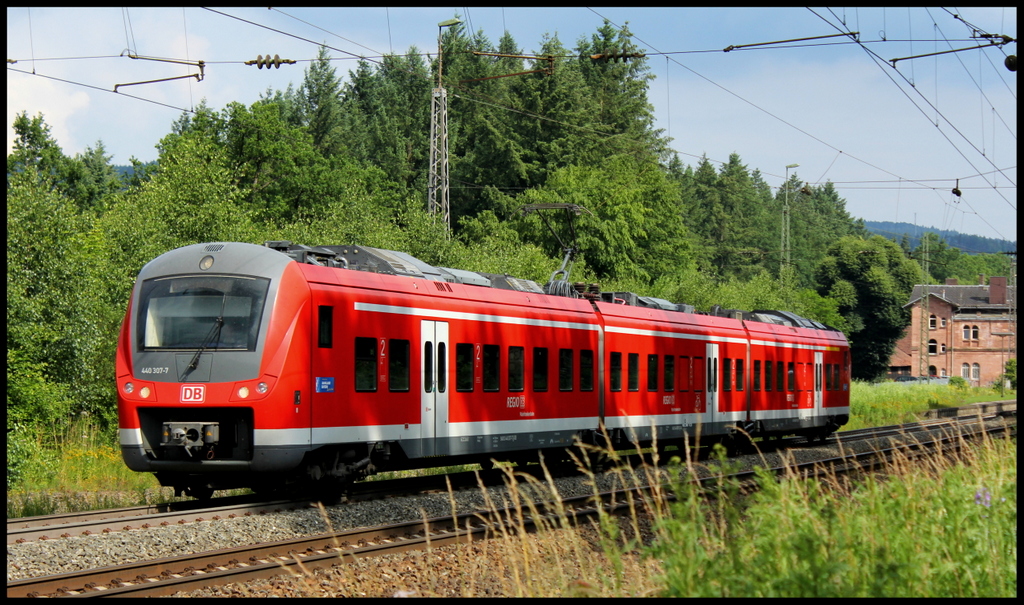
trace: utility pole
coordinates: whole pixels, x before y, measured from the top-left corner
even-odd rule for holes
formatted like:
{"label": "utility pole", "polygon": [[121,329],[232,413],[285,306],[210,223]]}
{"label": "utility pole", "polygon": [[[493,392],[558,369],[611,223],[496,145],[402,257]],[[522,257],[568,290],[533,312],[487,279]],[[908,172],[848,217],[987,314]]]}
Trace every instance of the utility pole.
{"label": "utility pole", "polygon": [[799,164],[791,164],[786,166],[786,174],[784,204],[782,219],[781,238],[781,251],[780,280],[783,275],[783,269],[789,265],[791,260],[790,253],[791,248],[790,241],[790,219],[789,194],[788,173],[790,169],[799,167]]}
{"label": "utility pole", "polygon": [[928,377],[930,347],[928,338],[930,326],[930,316],[929,259],[927,234],[923,234],[921,239],[922,245],[922,256],[921,263],[924,274],[922,289],[920,309],[919,342],[919,361],[918,368],[919,376]]}
{"label": "utility pole", "polygon": [[447,92],[442,83],[442,28],[459,24],[461,20],[454,18],[439,23],[438,48],[438,75],[437,86],[432,92],[432,99],[428,194],[428,212],[432,215],[441,214],[446,232],[450,238],[448,138]]}

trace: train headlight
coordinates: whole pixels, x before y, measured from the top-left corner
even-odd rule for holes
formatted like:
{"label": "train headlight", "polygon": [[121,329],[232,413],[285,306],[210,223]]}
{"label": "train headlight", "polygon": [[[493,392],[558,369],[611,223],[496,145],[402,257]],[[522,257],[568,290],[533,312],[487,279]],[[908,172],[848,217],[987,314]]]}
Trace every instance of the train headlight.
{"label": "train headlight", "polygon": [[243,399],[248,397],[249,395],[249,388],[245,386],[243,386],[239,388],[237,392],[239,397]]}
{"label": "train headlight", "polygon": [[202,258],[199,264],[200,269],[205,271],[212,267],[214,263],[214,258],[208,255]]}
{"label": "train headlight", "polygon": [[261,394],[265,394],[268,390],[268,385],[264,382],[259,382],[256,387],[256,391]]}
{"label": "train headlight", "polygon": [[148,398],[151,392],[150,388],[148,387],[143,387],[140,391],[139,393],[140,397],[144,399]]}
{"label": "train headlight", "polygon": [[126,382],[124,386],[124,391],[126,394],[130,394],[134,391],[134,387],[133,383],[130,382]]}

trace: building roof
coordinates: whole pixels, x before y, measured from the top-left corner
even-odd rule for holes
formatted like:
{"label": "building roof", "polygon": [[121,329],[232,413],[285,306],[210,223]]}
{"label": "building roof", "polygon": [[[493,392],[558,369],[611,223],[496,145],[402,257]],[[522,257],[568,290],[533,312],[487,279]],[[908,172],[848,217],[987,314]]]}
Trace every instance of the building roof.
{"label": "building roof", "polygon": [[[1006,286],[1006,296],[1007,302],[1002,304],[993,304],[989,302],[989,286],[981,285],[947,285],[936,284],[928,286],[930,295],[946,302],[957,309],[1008,309],[1012,306],[1016,306],[1016,286]],[[915,285],[911,294],[910,301],[903,307],[908,307],[919,301],[922,296],[924,285]]]}

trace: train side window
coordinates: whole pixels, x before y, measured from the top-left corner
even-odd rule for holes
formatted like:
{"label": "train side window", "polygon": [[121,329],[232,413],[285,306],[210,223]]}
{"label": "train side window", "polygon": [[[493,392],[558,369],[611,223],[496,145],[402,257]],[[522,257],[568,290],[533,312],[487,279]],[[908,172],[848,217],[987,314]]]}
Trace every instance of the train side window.
{"label": "train side window", "polygon": [[574,374],[573,369],[573,349],[559,349],[559,391],[572,391]]}
{"label": "train side window", "polygon": [[787,362],[788,388],[789,391],[797,391],[797,380],[794,362]]}
{"label": "train side window", "polygon": [[773,361],[769,360],[765,360],[764,385],[764,390],[769,393],[772,389],[773,367]]}
{"label": "train side window", "polygon": [[784,363],[781,361],[776,361],[776,391],[785,391],[785,381],[784,383],[785,372]]}
{"label": "train side window", "polygon": [[824,370],[825,388],[824,386],[825,391],[829,391],[833,390],[832,383],[832,369],[831,371],[832,364],[825,364],[823,370]]}
{"label": "train side window", "polygon": [[483,392],[495,392],[500,390],[500,351],[501,347],[498,345],[483,345],[483,357],[482,361],[483,387]]}
{"label": "train side window", "polygon": [[456,343],[456,358],[455,362],[456,366],[456,391],[461,392],[473,392],[473,386],[474,370],[473,347],[472,343]]}
{"label": "train side window", "polygon": [[664,355],[664,388],[665,392],[671,392],[674,390],[675,380],[675,357],[672,355]]}
{"label": "train side window", "polygon": [[437,391],[440,393],[444,393],[446,389],[447,368],[446,367],[447,360],[446,351],[446,343],[442,342],[437,344]]}
{"label": "train side window", "polygon": [[731,391],[732,365],[732,359],[728,358],[723,358],[722,383],[723,391]]}
{"label": "train side window", "polygon": [[628,391],[639,391],[639,353],[628,353]]}
{"label": "train side window", "polygon": [[692,370],[689,356],[680,356],[679,369],[679,390],[685,392],[690,390],[692,382]]}
{"label": "train side window", "polygon": [[588,392],[594,390],[594,354],[592,350],[580,350],[580,390]]}
{"label": "train side window", "polygon": [[409,391],[410,385],[410,341],[399,339],[389,339],[388,376],[389,390],[399,392]]}
{"label": "train side window", "polygon": [[737,391],[743,391],[744,389],[745,378],[744,373],[744,359],[735,359],[735,366],[736,388]]}
{"label": "train side window", "polygon": [[704,390],[704,357],[693,357],[693,366],[691,374],[692,378],[693,390],[698,392]]}
{"label": "train side window", "polygon": [[618,392],[622,390],[622,352],[610,352],[610,363],[609,380],[610,390],[614,392]]}
{"label": "train side window", "polygon": [[508,353],[509,358],[508,365],[508,385],[509,391],[516,392],[524,391],[524,347],[520,346],[510,346]]}
{"label": "train side window", "polygon": [[355,337],[355,391],[360,392],[375,392],[377,388],[377,338]]}
{"label": "train side window", "polygon": [[326,306],[322,305],[318,307],[318,348],[332,348],[333,344],[333,306]]}
{"label": "train side window", "polygon": [[533,369],[532,373],[533,381],[533,392],[546,392],[548,389],[548,349],[545,347],[533,347]]}
{"label": "train side window", "polygon": [[761,360],[754,360],[753,375],[753,390],[758,393],[761,389]]}
{"label": "train side window", "polygon": [[653,392],[658,392],[658,354],[648,354],[647,359],[648,366],[647,379],[647,390]]}
{"label": "train side window", "polygon": [[834,390],[841,390],[840,371],[840,364],[833,364],[833,380]]}

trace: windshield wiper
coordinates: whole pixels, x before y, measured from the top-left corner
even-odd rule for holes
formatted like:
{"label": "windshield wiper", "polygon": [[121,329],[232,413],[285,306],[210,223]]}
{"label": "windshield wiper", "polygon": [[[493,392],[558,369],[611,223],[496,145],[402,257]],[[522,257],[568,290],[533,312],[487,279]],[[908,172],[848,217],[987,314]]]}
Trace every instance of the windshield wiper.
{"label": "windshield wiper", "polygon": [[223,315],[214,319],[214,324],[207,336],[196,351],[193,357],[180,376],[178,382],[183,382],[188,375],[197,368],[199,359],[202,353],[213,344],[219,341],[221,329],[224,323]]}

